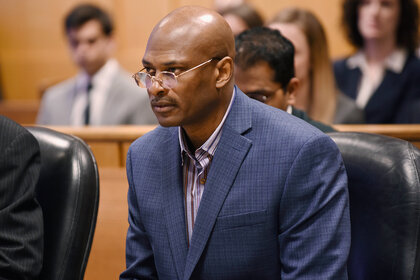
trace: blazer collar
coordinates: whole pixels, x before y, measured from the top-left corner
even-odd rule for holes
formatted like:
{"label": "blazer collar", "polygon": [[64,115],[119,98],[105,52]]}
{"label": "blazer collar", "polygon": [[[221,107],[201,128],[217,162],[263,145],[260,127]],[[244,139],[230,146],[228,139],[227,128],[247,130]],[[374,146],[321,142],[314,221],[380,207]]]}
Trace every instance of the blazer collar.
{"label": "blazer collar", "polygon": [[232,105],[231,111],[227,117],[225,124],[225,126],[230,127],[230,129],[241,135],[243,134],[252,127],[252,108],[250,104],[250,99],[235,85],[235,98]]}
{"label": "blazer collar", "polygon": [[249,99],[236,87],[236,94],[234,102],[223,129],[221,138],[211,164],[210,170],[194,226],[194,229],[187,256],[183,278],[189,279],[202,254],[210,236],[219,213],[240,168],[252,144],[250,140],[242,135],[251,128],[251,118],[252,112],[249,103]]}
{"label": "blazer collar", "polygon": [[167,236],[172,254],[172,258],[175,265],[176,271],[179,279],[183,279],[183,276],[188,248],[187,242],[185,216],[182,170],[180,150],[178,138],[178,132],[177,128],[168,128],[169,135],[166,135],[167,139],[160,154],[160,158],[162,159],[161,178],[161,184],[163,188],[164,217],[166,224],[167,232]]}
{"label": "blazer collar", "polygon": [[180,147],[178,137],[178,128],[168,128],[167,140],[160,154],[162,160],[161,179],[165,208],[164,212],[168,238],[174,264],[179,279],[189,279],[207,243],[219,212],[240,168],[252,144],[250,140],[242,135],[251,128],[251,118],[252,112],[248,97],[235,87],[236,93],[231,110],[226,120],[218,146],[213,159],[195,223],[189,249],[187,243],[182,173]]}

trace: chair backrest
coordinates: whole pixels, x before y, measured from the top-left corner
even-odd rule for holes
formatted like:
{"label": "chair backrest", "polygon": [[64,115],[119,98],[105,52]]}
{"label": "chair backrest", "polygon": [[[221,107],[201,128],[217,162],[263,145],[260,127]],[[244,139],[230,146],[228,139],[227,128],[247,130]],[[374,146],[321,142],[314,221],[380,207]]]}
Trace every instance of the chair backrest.
{"label": "chair backrest", "polygon": [[336,143],[342,155],[347,172],[350,204],[351,228],[352,243],[348,264],[349,279],[396,279],[420,279],[420,261],[419,257],[420,247],[420,186],[419,182],[420,160],[420,151],[410,143],[403,140],[376,134],[346,132],[328,133]]}
{"label": "chair backrest", "polygon": [[41,158],[41,172],[37,187],[37,198],[43,210],[44,224],[44,252],[43,267],[39,278],[45,280],[83,279],[84,273],[88,259],[95,229],[99,200],[99,179],[97,166],[94,156],[86,144],[79,138],[41,127],[26,127],[39,142]]}

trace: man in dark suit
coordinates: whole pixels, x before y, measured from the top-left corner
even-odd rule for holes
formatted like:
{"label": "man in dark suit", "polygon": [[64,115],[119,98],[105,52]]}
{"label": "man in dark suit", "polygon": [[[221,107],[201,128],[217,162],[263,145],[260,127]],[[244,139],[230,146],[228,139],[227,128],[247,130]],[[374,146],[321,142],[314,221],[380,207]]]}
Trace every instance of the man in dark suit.
{"label": "man in dark suit", "polygon": [[28,131],[16,123],[3,116],[0,116],[0,279],[36,279],[42,267],[43,247],[43,221],[41,209],[35,197],[35,188],[40,172],[40,158],[38,142]]}
{"label": "man in dark suit", "polygon": [[298,90],[300,81],[295,77],[294,64],[294,46],[288,39],[282,36],[278,30],[270,29],[266,27],[257,27],[243,32],[236,36],[235,43],[236,52],[235,61],[235,77],[236,85],[247,95],[266,104],[283,110],[293,115],[306,121],[324,132],[331,132],[336,131],[330,126],[313,120],[304,112],[293,107]]}
{"label": "man in dark suit", "polygon": [[135,141],[130,148],[127,158],[129,221],[126,248],[127,269],[120,275],[121,279],[347,279],[346,262],[350,245],[350,225],[348,207],[347,178],[339,151],[330,138],[309,124],[282,111],[249,98],[235,86],[233,77],[235,49],[232,31],[224,19],[214,11],[194,6],[187,6],[173,11],[157,24],[150,35],[142,62],[145,68],[135,76],[139,84],[147,88],[152,107],[161,126]]}

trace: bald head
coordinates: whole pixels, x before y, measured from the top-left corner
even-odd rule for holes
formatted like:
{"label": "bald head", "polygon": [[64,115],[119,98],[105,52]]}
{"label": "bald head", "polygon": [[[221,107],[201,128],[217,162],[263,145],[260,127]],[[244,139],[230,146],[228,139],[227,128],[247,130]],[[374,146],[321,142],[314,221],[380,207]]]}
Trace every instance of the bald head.
{"label": "bald head", "polygon": [[[234,44],[234,37],[229,26],[222,16],[211,10],[194,6],[187,6],[175,10],[162,19],[154,28],[149,38],[143,60],[143,65],[149,78],[148,94],[154,111],[159,121],[162,126],[182,126],[193,146],[198,147],[211,135],[221,121],[228,107],[232,97],[234,85],[233,74],[233,61],[235,53]],[[168,76],[168,72],[175,74]]]}
{"label": "bald head", "polygon": [[235,53],[234,42],[234,36],[229,26],[222,16],[212,10],[196,6],[187,6],[176,9],[161,20],[154,28],[149,38],[148,45],[157,40],[175,45],[182,44],[182,50],[188,51],[192,49],[197,55],[201,54],[205,57],[213,57],[222,58],[226,56],[233,58]]}

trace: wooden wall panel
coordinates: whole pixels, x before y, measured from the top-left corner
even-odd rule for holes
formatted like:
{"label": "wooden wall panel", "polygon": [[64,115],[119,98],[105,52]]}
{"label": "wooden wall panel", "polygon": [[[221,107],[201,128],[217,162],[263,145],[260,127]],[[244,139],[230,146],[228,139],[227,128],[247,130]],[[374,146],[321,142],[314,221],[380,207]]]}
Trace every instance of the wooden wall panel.
{"label": "wooden wall panel", "polygon": [[[49,0],[0,0],[0,80],[4,98],[10,100],[38,100],[40,96],[40,89],[74,74],[77,70],[70,60],[62,25],[64,15],[77,3],[83,2],[79,0],[59,1]],[[153,1],[139,0],[96,0],[91,2],[100,4],[112,13],[116,22],[116,34],[117,48],[115,56],[128,71],[133,72],[139,68],[149,34],[157,21],[170,11],[180,6],[193,4],[211,8],[213,0],[157,0]],[[248,0],[254,4],[267,20],[282,8],[290,6],[297,6],[309,9],[314,12],[325,26],[330,45],[330,52],[334,58],[348,53],[351,49],[343,37],[339,25],[341,0]]]}
{"label": "wooden wall panel", "polygon": [[128,184],[125,169],[121,168],[103,168],[99,167],[100,183],[100,197],[98,215],[94,237],[84,279],[89,280],[97,280],[118,279],[120,274],[125,268],[125,243],[128,226],[128,209],[127,198]]}

